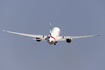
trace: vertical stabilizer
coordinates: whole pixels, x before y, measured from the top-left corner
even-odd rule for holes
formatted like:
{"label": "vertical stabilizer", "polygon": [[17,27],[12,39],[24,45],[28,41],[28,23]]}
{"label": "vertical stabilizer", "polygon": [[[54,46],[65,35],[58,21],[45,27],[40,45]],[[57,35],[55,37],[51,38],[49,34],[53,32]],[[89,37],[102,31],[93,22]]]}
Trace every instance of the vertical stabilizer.
{"label": "vertical stabilizer", "polygon": [[51,35],[51,22],[50,24],[50,37]]}

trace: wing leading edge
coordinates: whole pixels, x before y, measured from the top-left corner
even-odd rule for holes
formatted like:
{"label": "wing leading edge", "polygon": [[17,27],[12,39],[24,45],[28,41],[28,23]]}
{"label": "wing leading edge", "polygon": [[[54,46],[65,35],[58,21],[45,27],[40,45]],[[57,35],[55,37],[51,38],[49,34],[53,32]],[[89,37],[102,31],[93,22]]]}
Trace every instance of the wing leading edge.
{"label": "wing leading edge", "polygon": [[57,40],[59,41],[63,41],[67,39],[74,39],[81,38],[92,37],[97,36],[101,36],[103,34],[99,34],[97,35],[93,35],[81,36],[59,36]]}
{"label": "wing leading edge", "polygon": [[15,32],[4,30],[2,30],[2,31],[14,34],[25,36],[32,37],[37,37],[43,40],[46,40],[44,39],[48,36],[44,35],[38,35],[28,34]]}

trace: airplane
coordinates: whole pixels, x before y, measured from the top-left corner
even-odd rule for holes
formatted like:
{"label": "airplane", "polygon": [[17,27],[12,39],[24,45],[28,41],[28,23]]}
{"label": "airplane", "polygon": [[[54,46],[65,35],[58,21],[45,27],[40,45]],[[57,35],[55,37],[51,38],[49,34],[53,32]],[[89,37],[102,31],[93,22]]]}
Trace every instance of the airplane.
{"label": "airplane", "polygon": [[50,25],[50,33],[47,37],[47,35],[38,35],[28,34],[15,32],[4,30],[2,30],[2,31],[10,33],[24,36],[33,37],[33,39],[37,41],[38,42],[42,41],[40,40],[45,40],[46,41],[51,45],[52,44],[57,45],[55,44],[59,41],[67,41],[65,42],[69,43],[74,39],[79,38],[83,38],[97,36],[101,36],[101,34],[95,35],[79,36],[59,36],[60,34],[60,29],[58,27],[54,27],[51,31],[51,22]]}

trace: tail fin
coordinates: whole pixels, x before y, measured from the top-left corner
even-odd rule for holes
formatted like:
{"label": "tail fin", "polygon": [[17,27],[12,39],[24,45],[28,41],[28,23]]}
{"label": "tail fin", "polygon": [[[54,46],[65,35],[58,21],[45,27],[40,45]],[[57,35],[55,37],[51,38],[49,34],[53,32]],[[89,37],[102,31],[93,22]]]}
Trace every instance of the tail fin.
{"label": "tail fin", "polygon": [[50,24],[50,37],[51,35],[51,22]]}

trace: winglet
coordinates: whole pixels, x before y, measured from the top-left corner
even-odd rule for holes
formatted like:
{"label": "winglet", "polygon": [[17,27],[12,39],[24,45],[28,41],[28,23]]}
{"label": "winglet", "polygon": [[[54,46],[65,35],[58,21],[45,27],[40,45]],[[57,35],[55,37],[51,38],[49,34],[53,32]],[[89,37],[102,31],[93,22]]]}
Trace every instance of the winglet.
{"label": "winglet", "polygon": [[8,32],[6,30],[2,30],[4,32]]}
{"label": "winglet", "polygon": [[99,35],[94,35],[97,36],[101,36],[103,34],[97,34]]}
{"label": "winglet", "polygon": [[96,36],[101,36],[103,34],[100,34]]}

